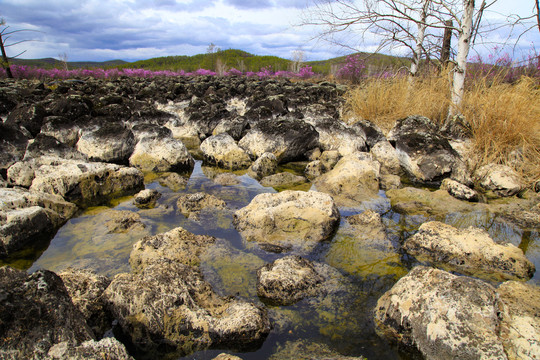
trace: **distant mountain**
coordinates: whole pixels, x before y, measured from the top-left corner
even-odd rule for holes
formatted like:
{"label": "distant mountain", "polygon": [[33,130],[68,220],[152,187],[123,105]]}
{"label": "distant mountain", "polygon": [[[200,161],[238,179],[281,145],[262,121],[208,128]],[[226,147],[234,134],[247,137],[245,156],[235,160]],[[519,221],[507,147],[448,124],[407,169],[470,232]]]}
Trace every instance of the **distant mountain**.
{"label": "distant mountain", "polygon": [[[235,68],[244,72],[251,71],[255,72],[270,66],[272,71],[294,71],[293,61],[275,56],[266,56],[254,55],[241,50],[231,49],[212,53],[200,54],[192,56],[171,56],[154,58],[132,62],[128,62],[121,60],[114,60],[102,62],[68,62],[68,69],[83,68],[142,68],[155,71],[164,70],[191,72],[201,68],[216,71],[221,67],[227,69]],[[410,59],[380,54],[358,53],[365,61],[367,69],[371,72],[381,71],[387,68],[396,68],[410,65]],[[329,74],[334,72],[347,61],[345,56],[325,60],[304,62],[302,66],[309,65],[315,73]],[[20,59],[11,60],[13,64],[25,65],[48,69],[53,68],[63,68],[63,62],[52,58],[30,60]]]}

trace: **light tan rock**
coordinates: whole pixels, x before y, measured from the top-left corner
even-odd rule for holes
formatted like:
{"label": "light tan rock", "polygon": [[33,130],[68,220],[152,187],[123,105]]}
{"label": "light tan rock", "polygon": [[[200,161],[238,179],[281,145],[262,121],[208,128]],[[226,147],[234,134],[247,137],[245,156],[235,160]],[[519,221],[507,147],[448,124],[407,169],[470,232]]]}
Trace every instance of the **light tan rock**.
{"label": "light tan rock", "polygon": [[144,171],[166,172],[167,171],[180,171],[192,169],[194,165],[194,160],[183,143],[179,140],[169,137],[161,139],[148,137],[140,140],[137,144],[129,160],[130,165]]}
{"label": "light tan rock", "polygon": [[306,178],[302,176],[295,175],[291,173],[287,172],[280,173],[268,176],[260,180],[260,184],[263,186],[268,187],[280,188],[293,187],[307,182]]}
{"label": "light tan rock", "polygon": [[479,198],[478,193],[467,186],[456,181],[448,178],[443,180],[441,184],[441,189],[447,190],[449,194],[458,199],[463,200],[471,201],[473,202],[478,201]]}
{"label": "light tan rock", "polygon": [[207,138],[201,143],[200,147],[206,161],[217,166],[233,170],[248,168],[251,164],[251,160],[248,154],[243,149],[239,147],[234,139],[228,133],[220,133],[222,134],[212,136]]}
{"label": "light tan rock", "polygon": [[511,168],[505,165],[495,164],[490,164],[482,167],[475,172],[474,177],[477,182],[479,182],[480,186],[488,190],[491,190],[500,196],[512,196],[519,192],[523,187],[523,182],[519,175]]}
{"label": "light tan rock", "polygon": [[387,141],[379,141],[370,149],[370,153],[373,155],[373,159],[377,161],[381,164],[380,172],[383,174],[399,175],[402,173],[401,168],[400,161],[397,152],[391,144]]}
{"label": "light tan rock", "polygon": [[263,154],[250,166],[248,173],[255,178],[258,179],[271,175],[275,173],[278,165],[278,160],[273,153],[268,152]]}

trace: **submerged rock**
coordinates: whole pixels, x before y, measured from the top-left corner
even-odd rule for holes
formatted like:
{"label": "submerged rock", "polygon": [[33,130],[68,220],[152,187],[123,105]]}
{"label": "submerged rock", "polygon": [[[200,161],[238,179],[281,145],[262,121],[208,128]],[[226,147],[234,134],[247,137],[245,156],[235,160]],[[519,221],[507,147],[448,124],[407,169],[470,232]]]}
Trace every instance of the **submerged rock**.
{"label": "submerged rock", "polygon": [[29,275],[25,272],[2,266],[0,270],[0,325],[0,338],[2,342],[0,349],[0,358],[15,359],[44,359],[51,348],[57,344],[67,342],[72,346],[76,346],[86,341],[93,340],[94,336],[78,309],[74,306],[61,278],[49,271],[41,270]]}
{"label": "submerged rock", "polygon": [[302,176],[295,175],[291,173],[287,172],[284,172],[268,176],[267,176],[260,180],[260,184],[263,186],[268,187],[280,188],[293,187],[307,182],[307,179]]}
{"label": "submerged rock", "polygon": [[314,342],[313,343],[303,340],[298,340],[293,342],[289,341],[283,346],[279,347],[277,352],[270,357],[269,360],[311,360],[315,359],[334,360],[366,360],[363,356],[357,357],[345,356],[329,348],[328,345]]}
{"label": "submerged rock", "polygon": [[235,212],[234,217],[234,224],[246,241],[254,241],[262,243],[269,243],[284,246],[291,246],[303,249],[312,247],[321,241],[328,239],[339,224],[340,214],[333,200],[329,195],[318,192],[284,191],[280,193],[266,193],[257,195],[247,206]]}
{"label": "submerged rock", "polygon": [[177,201],[177,205],[178,211],[188,218],[192,218],[194,220],[198,220],[201,212],[202,211],[209,208],[216,210],[225,210],[227,207],[226,202],[212,195],[201,192],[191,194],[184,194],[179,197]]}
{"label": "submerged rock", "polygon": [[404,248],[407,252],[421,261],[427,261],[437,266],[475,276],[491,279],[501,280],[516,279],[529,280],[535,272],[535,267],[525,256],[522,250],[511,244],[500,245],[495,243],[486,231],[478,228],[458,229],[443,223],[434,221],[422,224],[418,232],[406,240]]}
{"label": "submerged rock", "polygon": [[247,168],[251,165],[251,160],[248,154],[243,149],[239,147],[234,139],[228,133],[223,133],[221,134],[209,137],[201,143],[200,148],[206,161],[223,168],[234,170]]}

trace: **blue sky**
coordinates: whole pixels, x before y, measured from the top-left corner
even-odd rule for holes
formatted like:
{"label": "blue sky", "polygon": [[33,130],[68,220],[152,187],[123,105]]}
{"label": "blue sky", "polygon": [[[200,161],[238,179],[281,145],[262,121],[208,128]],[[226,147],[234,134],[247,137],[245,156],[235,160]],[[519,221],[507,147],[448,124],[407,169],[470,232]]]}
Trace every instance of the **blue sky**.
{"label": "blue sky", "polygon": [[[310,0],[85,0],[0,0],[0,14],[13,29],[32,29],[40,32],[19,33],[7,42],[24,38],[36,39],[8,49],[10,56],[26,49],[22,57],[29,58],[57,57],[61,54],[67,54],[69,61],[122,59],[129,61],[169,55],[192,55],[205,52],[211,42],[223,49],[235,48],[259,55],[274,55],[290,59],[294,51],[303,50],[306,60],[326,59],[347,54],[350,50],[331,46],[325,43],[311,40],[317,33],[317,29],[295,26],[301,23],[302,14],[308,13]],[[531,16],[534,5],[533,0],[498,0],[495,11],[485,16],[493,23],[504,23],[507,15],[514,12],[522,16]],[[516,57],[520,57],[522,52],[529,49],[536,43],[540,53],[540,31],[533,29],[520,39]],[[498,30],[491,34],[488,42],[501,42],[507,38],[506,30]],[[377,47],[375,42],[365,41],[360,44],[354,44],[359,50],[370,51]]]}

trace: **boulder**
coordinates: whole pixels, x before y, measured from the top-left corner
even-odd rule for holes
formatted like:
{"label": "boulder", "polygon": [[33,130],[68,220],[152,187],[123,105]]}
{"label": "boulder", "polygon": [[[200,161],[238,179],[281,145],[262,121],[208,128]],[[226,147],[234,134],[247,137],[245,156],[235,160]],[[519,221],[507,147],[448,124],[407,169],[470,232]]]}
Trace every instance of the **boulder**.
{"label": "boulder", "polygon": [[380,170],[381,174],[398,175],[402,174],[401,167],[399,157],[397,152],[391,144],[387,141],[380,141],[371,147],[370,153],[372,154],[374,160],[378,161],[381,165]]}
{"label": "boulder", "polygon": [[497,195],[503,197],[512,196],[518,193],[523,187],[523,182],[519,175],[511,168],[509,166],[497,164],[490,164],[481,167],[474,174],[475,181],[484,189],[493,191]]}
{"label": "boulder", "polygon": [[46,115],[46,111],[44,107],[38,104],[22,104],[16,108],[11,111],[4,123],[5,125],[10,126],[14,128],[24,128],[24,131],[27,131],[33,138],[40,132],[43,120]]}
{"label": "boulder", "polygon": [[401,183],[401,179],[398,175],[384,174],[380,176],[380,189],[386,191],[401,188],[402,184]]}
{"label": "boulder", "polygon": [[423,183],[440,182],[445,178],[450,176],[459,169],[465,167],[464,163],[445,137],[440,132],[436,125],[426,118],[421,116],[410,116],[406,118],[398,120],[393,128],[388,135],[388,139],[394,146],[397,151],[401,166],[413,181]]}
{"label": "boulder", "polygon": [[70,147],[74,147],[78,141],[80,137],[80,130],[79,122],[74,121],[70,119],[60,116],[49,116],[44,119],[41,129],[41,134],[53,137],[62,143]]}
{"label": "boulder", "polygon": [[145,189],[136,194],[133,200],[133,204],[138,207],[143,209],[147,208],[151,208],[155,206],[156,202],[161,196],[161,195],[157,190],[153,189]]}
{"label": "boulder", "polygon": [[160,139],[157,138],[145,137],[138,142],[129,160],[130,165],[138,168],[143,171],[163,172],[170,171],[179,171],[192,170],[194,166],[194,160],[183,143],[179,140],[174,139],[169,137]]}
{"label": "boulder", "polygon": [[44,157],[34,160],[22,162],[8,171],[8,179],[13,185],[29,186],[30,190],[48,193],[62,196],[66,200],[74,203],[82,207],[98,204],[113,197],[118,197],[135,193],[143,188],[143,174],[137,169],[111,164],[62,159],[51,157]]}
{"label": "boulder", "polygon": [[381,335],[399,342],[401,346],[417,348],[426,359],[507,359],[503,343],[499,337],[498,296],[495,288],[483,281],[466,277],[453,275],[445,271],[419,266],[411,270],[409,274],[401,279],[378,300],[375,310],[375,321]]}
{"label": "boulder", "polygon": [[28,137],[23,134],[20,130],[9,127],[0,122],[0,175],[4,175],[9,167],[18,161],[23,159],[26,149],[28,141]]}
{"label": "boulder", "polygon": [[45,360],[58,360],[62,359],[79,360],[103,360],[104,358],[108,360],[133,360],[122,343],[114,338],[108,337],[100,340],[101,341],[92,340],[88,340],[77,346],[73,347],[69,343],[65,342],[55,345],[50,349]]}
{"label": "boulder", "polygon": [[195,220],[199,219],[200,212],[205,209],[224,210],[227,208],[226,203],[222,200],[212,195],[201,192],[197,193],[191,194],[184,194],[179,197],[177,201],[177,205],[178,211],[188,218]]}
{"label": "boulder", "polygon": [[531,278],[535,271],[535,267],[525,256],[522,250],[511,244],[497,245],[485,230],[471,227],[467,229],[457,229],[449,225],[439,222],[433,221],[422,224],[417,233],[404,242],[404,249],[419,260],[428,262],[446,269],[488,279],[503,280],[514,279],[527,280]]}
{"label": "boulder", "polygon": [[91,330],[87,325],[78,309],[74,306],[61,278],[52,272],[45,270],[40,270],[32,274],[6,267],[1,267],[0,272],[0,338],[2,342],[0,349],[0,358],[13,359],[41,359],[46,358],[48,352],[54,345],[65,342],[72,346],[76,346],[86,341],[95,339]]}
{"label": "boulder", "polygon": [[189,266],[166,259],[161,259],[146,266],[136,274],[125,273],[117,275],[103,294],[123,330],[139,350],[148,353],[163,349],[175,349],[182,357],[196,350],[206,349],[211,346],[225,348],[245,349],[262,343],[270,331],[270,324],[265,310],[252,304],[230,298],[223,298],[216,295],[200,273]]}
{"label": "boulder", "polygon": [[253,158],[258,158],[263,154],[269,152],[274,154],[280,163],[284,163],[305,158],[307,153],[312,149],[318,146],[319,136],[314,127],[300,120],[293,119],[291,120],[285,119],[283,120],[263,120],[256,123],[246,135],[239,141],[238,145],[245,150]]}
{"label": "boulder", "polygon": [[58,274],[62,280],[70,297],[75,307],[80,311],[89,327],[91,328],[96,338],[102,338],[105,332],[111,328],[113,320],[106,308],[102,297],[103,293],[110,283],[110,279],[101,275],[97,275],[94,271],[72,268],[68,268]]}
{"label": "boulder", "polygon": [[73,204],[65,201],[59,196],[39,192],[35,192],[20,188],[0,188],[0,257],[6,256],[22,248],[29,243],[44,240],[44,237],[52,237],[60,227],[76,213],[77,207]]}
{"label": "boulder", "polygon": [[352,127],[361,129],[365,135],[365,140],[367,145],[370,149],[378,142],[387,140],[387,139],[383,132],[377,125],[372,122],[368,120],[358,120],[356,121],[352,121],[353,123]]}
{"label": "boulder", "polygon": [[284,191],[280,193],[265,193],[257,195],[247,206],[235,212],[234,217],[234,224],[245,240],[273,244],[281,246],[291,246],[296,248],[305,249],[313,247],[319,242],[328,239],[339,224],[340,214],[333,200],[329,195],[318,192]]}
{"label": "boulder", "polygon": [[306,178],[311,180],[315,179],[320,176],[324,173],[324,167],[321,161],[319,160],[314,160],[307,164],[304,170],[304,174]]}
{"label": "boulder", "polygon": [[263,153],[251,166],[249,169],[248,174],[257,179],[261,179],[262,178],[273,174],[277,171],[278,161],[276,157],[273,153]]}
{"label": "boulder", "polygon": [[216,240],[214,237],[203,235],[195,235],[180,227],[178,227],[167,232],[152,236],[148,236],[143,238],[134,244],[130,257],[130,264],[133,272],[138,273],[142,271],[148,265],[161,259],[166,259],[192,266],[198,266],[200,263],[200,255]]}
{"label": "boulder", "polygon": [[224,353],[222,353],[220,354],[211,360],[242,360],[240,357]]}
{"label": "boulder", "polygon": [[127,164],[129,159],[135,148],[135,138],[132,132],[121,124],[114,122],[108,123],[106,122],[96,130],[83,133],[76,145],[78,151],[86,155],[92,161],[105,162],[121,164]]}
{"label": "boulder", "polygon": [[245,128],[247,124],[247,118],[241,116],[236,117],[224,119],[218,123],[218,125],[213,129],[212,135],[218,135],[224,133],[229,134],[234,140],[239,141],[242,137],[244,133]]}
{"label": "boulder", "polygon": [[319,135],[319,142],[322,150],[324,151],[333,150],[338,152],[340,156],[344,156],[367,150],[366,143],[366,136],[360,127],[353,127],[349,126],[338,119],[330,118],[308,118],[304,121],[314,126]]}
{"label": "boulder", "polygon": [[500,335],[503,340],[505,351],[509,359],[535,359],[540,358],[540,304],[538,300],[540,298],[540,288],[532,284],[525,283],[518,281],[508,281],[501,284],[497,289],[501,306],[501,316]]}
{"label": "boulder", "polygon": [[448,178],[442,181],[441,185],[441,189],[447,190],[449,194],[458,199],[463,200],[474,202],[477,202],[479,199],[478,193],[467,186],[456,181]]}
{"label": "boulder", "polygon": [[284,172],[276,174],[267,176],[263,178],[259,181],[261,185],[267,187],[280,188],[284,188],[297,186],[306,183],[307,179],[303,176],[295,175],[289,172]]}
{"label": "boulder", "polygon": [[64,117],[70,120],[76,120],[87,115],[91,115],[93,106],[89,100],[84,99],[78,95],[70,95],[57,98],[49,104],[47,105],[47,109],[48,113],[54,116],[59,116]]}
{"label": "boulder", "polygon": [[296,255],[292,255],[276,260],[271,263],[266,265],[257,271],[257,295],[270,300],[274,303],[281,305],[288,305],[293,304],[306,297],[313,296],[318,292],[322,284],[325,279],[317,272],[312,263],[308,260]]}
{"label": "boulder", "polygon": [[250,167],[251,161],[249,155],[241,148],[237,144],[235,140],[228,133],[220,133],[222,134],[212,136],[206,139],[201,143],[200,148],[206,161],[211,164],[224,168],[234,170],[246,168]]}
{"label": "boulder", "polygon": [[342,157],[338,151],[334,150],[328,150],[323,152],[322,152],[319,158],[320,162],[321,162],[323,169],[324,172],[327,172],[333,169],[340,159]]}
{"label": "boulder", "polygon": [[371,160],[368,156],[350,155],[341,158],[333,169],[317,178],[314,183],[317,190],[332,195],[338,204],[342,206],[349,206],[353,207],[366,200],[372,199],[378,196],[379,186],[379,163]]}
{"label": "boulder", "polygon": [[84,154],[69,146],[59,141],[55,138],[51,136],[39,133],[34,139],[29,141],[23,160],[29,160],[36,159],[42,156],[51,156],[65,159],[88,160],[88,157]]}

